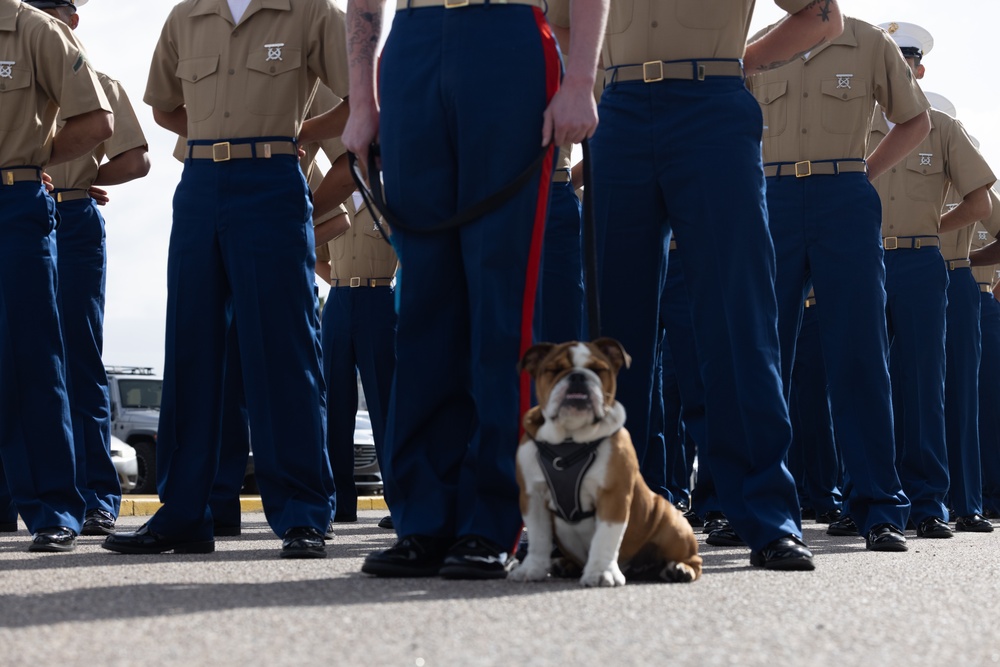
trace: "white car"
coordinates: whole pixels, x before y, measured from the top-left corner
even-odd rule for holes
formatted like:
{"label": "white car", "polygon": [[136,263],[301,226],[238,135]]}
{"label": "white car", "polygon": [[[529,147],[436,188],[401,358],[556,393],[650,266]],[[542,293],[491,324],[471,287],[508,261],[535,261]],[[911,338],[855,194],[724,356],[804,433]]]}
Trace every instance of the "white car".
{"label": "white car", "polygon": [[112,434],[110,449],[111,457],[119,477],[122,492],[128,492],[133,490],[137,484],[139,473],[137,457],[135,449]]}

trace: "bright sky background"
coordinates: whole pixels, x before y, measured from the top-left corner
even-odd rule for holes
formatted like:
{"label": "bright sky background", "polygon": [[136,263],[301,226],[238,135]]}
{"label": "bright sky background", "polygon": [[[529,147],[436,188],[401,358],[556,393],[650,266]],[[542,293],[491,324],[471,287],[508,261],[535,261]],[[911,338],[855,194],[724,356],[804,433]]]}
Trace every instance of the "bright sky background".
{"label": "bright sky background", "polygon": [[[167,0],[92,0],[79,10],[81,21],[77,34],[87,47],[93,66],[121,81],[131,98],[150,144],[151,173],[140,181],[110,188],[112,202],[102,210],[107,221],[108,269],[104,359],[108,364],[152,366],[162,371],[166,299],[165,276],[173,194],[182,166],[171,157],[175,136],[154,124],[150,111],[142,101],[151,56],[164,21],[174,3]],[[945,95],[953,102],[968,131],[980,140],[982,151],[996,171],[1000,169],[1000,128],[996,121],[1000,100],[995,69],[996,55],[992,46],[1000,19],[1000,0],[839,0],[844,12],[872,23],[902,21],[920,24],[933,34],[936,46],[923,62],[928,70],[922,84],[924,89]],[[784,14],[769,0],[758,0],[751,34],[780,18]]]}

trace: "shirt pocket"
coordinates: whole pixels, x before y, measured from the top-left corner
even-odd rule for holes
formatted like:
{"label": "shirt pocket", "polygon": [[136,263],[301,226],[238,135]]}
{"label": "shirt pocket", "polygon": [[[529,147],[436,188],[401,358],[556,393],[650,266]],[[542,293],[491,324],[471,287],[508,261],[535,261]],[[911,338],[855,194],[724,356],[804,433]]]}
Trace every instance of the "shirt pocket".
{"label": "shirt pocket", "polygon": [[634,7],[634,0],[614,0],[610,4],[606,34],[612,35],[623,33],[628,29],[632,22]]}
{"label": "shirt pocket", "polygon": [[689,28],[718,30],[726,26],[730,21],[732,17],[743,11],[742,3],[738,3],[733,0],[675,0],[675,13],[678,23]]}
{"label": "shirt pocket", "polygon": [[765,138],[781,135],[787,126],[787,81],[775,81],[753,87],[753,95],[761,107],[764,121],[763,136]]}
{"label": "shirt pocket", "polygon": [[935,202],[943,200],[946,181],[943,165],[943,159],[937,155],[923,155],[917,154],[910,155],[905,161],[905,187],[908,198],[915,201]]}
{"label": "shirt pocket", "polygon": [[[0,135],[23,128],[27,123],[29,114],[33,116],[36,105],[32,97],[32,70],[27,67],[19,67],[15,64],[11,66],[7,76],[0,78]],[[0,65],[0,68],[6,68],[6,65]]]}
{"label": "shirt pocket", "polygon": [[867,131],[872,113],[873,104],[866,80],[853,77],[837,77],[823,80],[821,84],[822,99],[821,106],[821,121],[823,129],[833,134],[861,134]]}
{"label": "shirt pocket", "polygon": [[176,75],[182,82],[182,87],[188,119],[193,122],[198,122],[207,119],[215,111],[218,83],[218,75],[219,55],[214,55],[184,59],[179,61],[176,70]]}
{"label": "shirt pocket", "polygon": [[300,102],[298,93],[301,69],[302,53],[300,49],[282,46],[277,57],[267,50],[256,50],[249,55],[247,61],[248,76],[246,100],[248,110],[253,114],[269,116],[293,113],[299,108]]}

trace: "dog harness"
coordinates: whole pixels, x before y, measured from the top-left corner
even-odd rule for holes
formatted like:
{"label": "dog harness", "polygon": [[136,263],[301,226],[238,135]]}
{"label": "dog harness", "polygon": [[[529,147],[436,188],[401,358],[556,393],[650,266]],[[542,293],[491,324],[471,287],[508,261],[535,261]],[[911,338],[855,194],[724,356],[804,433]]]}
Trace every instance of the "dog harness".
{"label": "dog harness", "polygon": [[580,443],[568,440],[557,445],[536,441],[539,462],[548,484],[555,510],[559,517],[569,523],[576,523],[595,515],[594,511],[585,512],[581,510],[580,491],[584,476],[596,459],[597,448],[606,439],[603,437],[597,440]]}

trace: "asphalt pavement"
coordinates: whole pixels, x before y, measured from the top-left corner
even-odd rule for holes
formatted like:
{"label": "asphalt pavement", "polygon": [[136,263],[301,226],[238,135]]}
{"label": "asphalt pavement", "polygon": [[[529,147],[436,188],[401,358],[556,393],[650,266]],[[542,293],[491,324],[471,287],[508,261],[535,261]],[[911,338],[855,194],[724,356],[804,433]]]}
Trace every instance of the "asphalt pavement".
{"label": "asphalt pavement", "polygon": [[[701,546],[705,565],[702,579],[692,584],[632,584],[616,589],[583,589],[573,581],[555,580],[532,584],[417,579],[379,580],[359,573],[364,554],[391,545],[395,535],[376,526],[385,509],[360,510],[358,523],[339,525],[326,560],[281,560],[280,544],[259,512],[245,511],[243,536],[218,539],[213,555],[126,556],[102,550],[99,537],[80,537],[76,551],[65,554],[28,554],[28,533],[0,534],[0,665],[379,665],[410,667],[497,665],[598,665],[741,666],[830,665],[967,667],[1000,663],[1000,635],[994,615],[1000,605],[1000,534],[959,534],[948,540],[919,539],[908,531],[909,553],[868,553],[861,538],[826,537],[825,527],[806,521],[804,535],[816,554],[816,571],[779,573],[749,567],[747,549]],[[119,529],[135,529],[145,520],[141,515],[120,517]]]}

